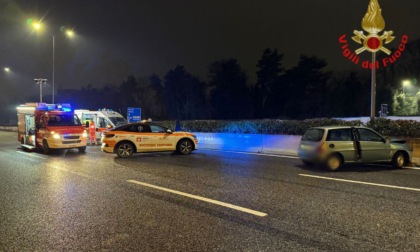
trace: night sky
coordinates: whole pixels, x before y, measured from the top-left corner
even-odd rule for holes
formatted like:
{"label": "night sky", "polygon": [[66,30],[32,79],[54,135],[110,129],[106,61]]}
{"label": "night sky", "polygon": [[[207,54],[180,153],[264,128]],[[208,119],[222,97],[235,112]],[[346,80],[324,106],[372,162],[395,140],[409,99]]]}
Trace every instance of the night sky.
{"label": "night sky", "polygon": [[[51,84],[52,74],[52,34],[55,34],[55,88],[79,88],[90,84],[99,88],[106,84],[118,85],[130,75],[141,77],[157,74],[162,78],[170,69],[182,64],[191,73],[206,81],[207,66],[215,60],[236,58],[251,80],[255,79],[256,65],[265,48],[276,49],[285,55],[283,63],[287,69],[296,64],[300,54],[315,55],[326,60],[331,70],[361,69],[343,57],[338,39],[343,33],[350,39],[354,30],[362,30],[361,21],[367,10],[369,0],[166,0],[117,0],[113,1],[97,0],[0,0],[0,71],[1,99],[12,99],[20,93],[39,95],[39,88],[34,83],[33,78],[47,78]],[[420,0],[378,0],[386,23],[385,30],[393,30],[396,38],[388,47],[397,47],[402,35],[407,35],[410,41],[420,38]],[[49,27],[42,33],[36,33],[26,25],[27,18],[40,19]],[[63,25],[75,30],[77,37],[68,40],[60,30]],[[51,92],[51,86],[44,87],[44,92]],[[12,70],[8,73],[2,70],[6,66]]]}

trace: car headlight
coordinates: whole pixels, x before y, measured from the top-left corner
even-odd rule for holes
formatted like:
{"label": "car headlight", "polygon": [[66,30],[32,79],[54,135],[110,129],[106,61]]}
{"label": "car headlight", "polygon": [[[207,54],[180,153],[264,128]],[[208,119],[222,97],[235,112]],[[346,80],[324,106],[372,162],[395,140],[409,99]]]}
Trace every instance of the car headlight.
{"label": "car headlight", "polygon": [[82,134],[82,137],[85,138],[86,137],[87,139],[87,135],[88,136],[86,131],[85,130]]}
{"label": "car headlight", "polygon": [[60,139],[60,135],[57,133],[53,133],[53,138],[56,139]]}

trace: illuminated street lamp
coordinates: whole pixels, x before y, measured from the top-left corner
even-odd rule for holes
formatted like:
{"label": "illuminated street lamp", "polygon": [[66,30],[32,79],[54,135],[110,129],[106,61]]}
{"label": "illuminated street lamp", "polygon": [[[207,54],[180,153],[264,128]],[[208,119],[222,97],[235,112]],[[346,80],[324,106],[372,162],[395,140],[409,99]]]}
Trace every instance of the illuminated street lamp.
{"label": "illuminated street lamp", "polygon": [[65,31],[66,35],[71,38],[72,37],[74,36],[74,31],[69,29]]}
{"label": "illuminated street lamp", "polygon": [[411,80],[403,80],[402,82],[403,90],[403,94],[405,94],[405,87],[411,85]]}
{"label": "illuminated street lamp", "polygon": [[[52,37],[52,52],[53,56],[52,61],[53,59],[52,74],[52,102],[54,105],[55,87],[55,34],[51,33],[50,34]],[[43,25],[39,22],[37,22],[33,23],[31,19],[28,19],[27,22],[28,25],[31,25],[34,29],[38,31],[42,29],[43,27]],[[60,31],[67,35],[66,36],[70,38],[74,36],[74,31],[70,29],[66,29],[63,25],[60,29]]]}
{"label": "illuminated street lamp", "polygon": [[7,73],[9,73],[11,71],[9,67],[4,67],[4,71]]}

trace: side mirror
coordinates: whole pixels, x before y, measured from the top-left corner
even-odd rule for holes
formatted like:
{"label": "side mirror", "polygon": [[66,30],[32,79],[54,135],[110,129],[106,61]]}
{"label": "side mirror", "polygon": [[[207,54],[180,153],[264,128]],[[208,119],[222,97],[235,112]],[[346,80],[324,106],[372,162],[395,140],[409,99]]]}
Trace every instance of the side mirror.
{"label": "side mirror", "polygon": [[169,134],[172,134],[172,130],[168,129],[167,130],[166,132]]}

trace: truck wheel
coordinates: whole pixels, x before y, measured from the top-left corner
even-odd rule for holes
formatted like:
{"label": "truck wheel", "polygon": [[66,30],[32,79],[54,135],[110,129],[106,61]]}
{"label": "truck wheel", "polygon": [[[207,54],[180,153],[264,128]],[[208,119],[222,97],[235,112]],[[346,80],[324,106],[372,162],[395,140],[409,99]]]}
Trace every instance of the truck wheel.
{"label": "truck wheel", "polygon": [[82,146],[84,147],[79,147],[78,150],[80,152],[85,152],[86,148],[86,146]]}
{"label": "truck wheel", "polygon": [[184,139],[179,142],[178,141],[177,148],[177,152],[184,155],[187,155],[191,153],[193,149],[193,145],[191,141],[187,139]]}
{"label": "truck wheel", "polygon": [[118,157],[124,158],[128,158],[129,157],[133,154],[134,148],[132,144],[127,142],[122,143],[118,144],[116,152],[117,152]]}
{"label": "truck wheel", "polygon": [[43,140],[42,150],[44,154],[48,154],[50,151],[50,149],[46,140]]}
{"label": "truck wheel", "polygon": [[404,167],[402,166],[404,166],[406,162],[405,155],[403,152],[398,152],[393,156],[392,163],[393,167],[399,169]]}

